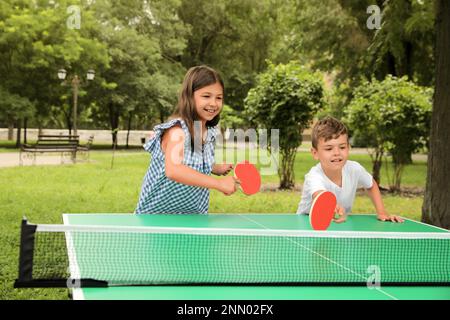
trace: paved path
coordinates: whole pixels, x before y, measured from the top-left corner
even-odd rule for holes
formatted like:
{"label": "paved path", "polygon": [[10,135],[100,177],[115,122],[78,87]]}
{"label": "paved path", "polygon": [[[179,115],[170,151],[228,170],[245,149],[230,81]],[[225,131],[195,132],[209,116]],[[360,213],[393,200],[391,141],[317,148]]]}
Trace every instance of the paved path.
{"label": "paved path", "polygon": [[[6,153],[0,153],[0,167],[14,167],[20,165],[19,152],[10,152]],[[35,165],[61,165],[61,155],[55,156],[43,156],[37,155]],[[23,166],[29,166],[33,165],[33,159],[23,159]],[[70,164],[70,160],[64,159],[66,164]]]}

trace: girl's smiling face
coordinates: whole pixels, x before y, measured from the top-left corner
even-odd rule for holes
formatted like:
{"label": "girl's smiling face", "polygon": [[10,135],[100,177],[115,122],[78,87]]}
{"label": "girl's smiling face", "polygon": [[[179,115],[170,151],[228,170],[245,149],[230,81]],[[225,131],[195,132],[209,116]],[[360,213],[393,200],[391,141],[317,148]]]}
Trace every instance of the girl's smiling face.
{"label": "girl's smiling face", "polygon": [[194,92],[194,98],[196,111],[199,117],[202,122],[210,121],[219,114],[223,105],[223,89],[220,83],[216,82],[216,83],[204,87],[199,89]]}

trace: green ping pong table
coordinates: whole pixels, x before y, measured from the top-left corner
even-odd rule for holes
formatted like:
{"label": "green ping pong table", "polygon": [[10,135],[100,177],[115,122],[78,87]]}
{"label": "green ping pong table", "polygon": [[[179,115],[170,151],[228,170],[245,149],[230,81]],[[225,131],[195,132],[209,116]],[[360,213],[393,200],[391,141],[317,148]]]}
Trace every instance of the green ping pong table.
{"label": "green ping pong table", "polygon": [[[223,285],[217,286],[211,285],[193,286],[177,285],[163,286],[154,285],[150,286],[119,286],[96,288],[72,288],[72,299],[79,299],[110,300],[119,299],[180,300],[257,300],[344,299],[382,300],[387,299],[422,299],[445,300],[450,299],[450,286],[444,286],[305,286],[281,286]],[[63,214],[64,225],[77,226],[103,226],[148,227],[211,229],[279,230],[288,232],[298,230],[311,230],[309,223],[308,216],[292,214],[220,214],[198,215],[161,215],[107,214]],[[310,231],[314,232],[353,231],[365,233],[406,233],[446,234],[450,231],[407,219],[403,224],[378,221],[375,215],[362,215],[356,214],[349,216],[346,222],[341,224],[333,223],[327,231]],[[194,247],[191,254],[195,254]],[[410,239],[413,246],[414,240]]]}

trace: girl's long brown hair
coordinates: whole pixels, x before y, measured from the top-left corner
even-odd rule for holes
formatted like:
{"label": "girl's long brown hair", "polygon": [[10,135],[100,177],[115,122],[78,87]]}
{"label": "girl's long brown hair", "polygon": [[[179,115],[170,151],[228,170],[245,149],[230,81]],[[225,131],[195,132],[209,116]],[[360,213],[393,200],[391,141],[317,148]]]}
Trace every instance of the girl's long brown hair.
{"label": "girl's long brown hair", "polygon": [[[206,86],[218,83],[221,85],[224,91],[224,83],[218,72],[207,66],[203,65],[190,68],[185,75],[178,101],[176,112],[170,118],[179,118],[183,119],[187,126],[191,137],[191,143],[192,151],[194,148],[194,140],[202,137],[196,137],[195,134],[199,135],[201,132],[195,132],[194,127],[194,122],[200,119],[196,111],[194,97],[194,92]],[[206,121],[206,127],[213,127],[217,125],[220,119],[220,113],[210,121]]]}

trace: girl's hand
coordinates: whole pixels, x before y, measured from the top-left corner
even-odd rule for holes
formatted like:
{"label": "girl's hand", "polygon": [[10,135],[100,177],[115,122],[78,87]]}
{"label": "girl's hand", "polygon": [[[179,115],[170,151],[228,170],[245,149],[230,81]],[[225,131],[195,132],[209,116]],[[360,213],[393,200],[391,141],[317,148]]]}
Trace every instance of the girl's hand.
{"label": "girl's hand", "polygon": [[212,173],[219,176],[223,175],[227,175],[233,168],[233,164],[215,164],[213,168]]}
{"label": "girl's hand", "polygon": [[217,190],[228,196],[236,192],[238,183],[236,179],[232,176],[228,176],[219,180],[219,184]]}

